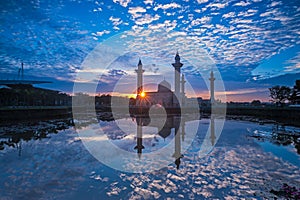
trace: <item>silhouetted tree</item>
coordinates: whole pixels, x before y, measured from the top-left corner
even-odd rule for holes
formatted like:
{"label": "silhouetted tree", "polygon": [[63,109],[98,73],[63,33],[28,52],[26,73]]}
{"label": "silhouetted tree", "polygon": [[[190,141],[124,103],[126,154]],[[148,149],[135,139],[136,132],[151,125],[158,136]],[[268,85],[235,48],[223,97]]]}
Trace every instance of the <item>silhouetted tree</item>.
{"label": "silhouetted tree", "polygon": [[278,86],[274,86],[271,88],[269,88],[270,93],[270,97],[273,99],[271,101],[276,103],[276,105],[282,105],[286,102],[285,101],[290,99],[291,93],[291,89],[289,87],[285,86],[281,86],[277,85]]}
{"label": "silhouetted tree", "polygon": [[257,106],[261,105],[261,101],[259,100],[254,100],[250,103],[252,104],[250,105]]}

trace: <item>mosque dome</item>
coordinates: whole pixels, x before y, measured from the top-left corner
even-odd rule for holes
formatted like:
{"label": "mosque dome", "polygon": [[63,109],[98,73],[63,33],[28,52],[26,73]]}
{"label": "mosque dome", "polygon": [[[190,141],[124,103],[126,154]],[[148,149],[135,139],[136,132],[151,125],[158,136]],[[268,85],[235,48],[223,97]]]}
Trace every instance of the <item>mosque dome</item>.
{"label": "mosque dome", "polygon": [[159,83],[158,88],[158,92],[167,92],[171,91],[171,84],[165,80],[163,80],[163,81]]}

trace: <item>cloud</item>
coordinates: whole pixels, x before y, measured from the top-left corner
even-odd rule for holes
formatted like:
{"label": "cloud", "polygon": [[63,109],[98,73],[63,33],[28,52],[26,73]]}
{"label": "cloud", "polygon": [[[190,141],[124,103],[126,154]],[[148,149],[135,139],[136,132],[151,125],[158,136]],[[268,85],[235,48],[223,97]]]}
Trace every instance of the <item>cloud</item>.
{"label": "cloud", "polygon": [[224,8],[229,4],[227,3],[222,3],[224,4],[220,3],[211,3],[206,6],[209,8],[220,8],[218,9]]}
{"label": "cloud", "polygon": [[116,26],[121,24],[122,22],[121,18],[115,18],[111,16],[111,17],[108,19],[114,23],[112,24]]}
{"label": "cloud", "polygon": [[271,5],[269,6],[271,7],[275,7],[279,5],[282,5],[282,2],[278,1],[272,1]]}
{"label": "cloud", "polygon": [[202,24],[209,23],[211,19],[211,17],[204,16],[204,17],[196,19],[192,21],[191,22],[191,26],[196,26],[200,24]]}
{"label": "cloud", "polygon": [[235,12],[228,12],[230,13],[223,14],[223,16],[221,17],[226,18],[231,18],[235,16]]}
{"label": "cloud", "polygon": [[210,0],[197,0],[197,3],[200,4],[206,3]]}
{"label": "cloud", "polygon": [[299,60],[297,64],[296,62],[293,66],[288,66],[284,68],[286,68],[285,71],[287,72],[296,71],[296,70],[300,71],[300,63]]}
{"label": "cloud", "polygon": [[128,13],[129,13],[131,14],[133,18],[137,18],[142,16],[141,12],[142,13],[145,13],[146,11],[146,9],[142,7],[130,7],[128,11]]}
{"label": "cloud", "polygon": [[245,88],[243,89],[233,90],[222,92],[216,92],[216,95],[221,95],[225,93],[227,96],[234,95],[250,94],[260,92],[266,92],[269,90],[266,88],[259,89],[257,88]]}
{"label": "cloud", "polygon": [[102,8],[100,7],[93,9],[93,12],[101,12],[102,10]]}
{"label": "cloud", "polygon": [[111,32],[108,30],[102,30],[104,31],[99,31],[95,33],[92,33],[92,35],[96,36],[100,36],[100,37],[105,34],[109,34]]}
{"label": "cloud", "polygon": [[150,24],[150,23],[159,19],[161,17],[157,14],[156,14],[153,16],[149,14],[146,14],[141,17],[135,20],[135,23],[138,25]]}
{"label": "cloud", "polygon": [[300,52],[298,52],[298,54],[292,58],[288,60],[283,64],[287,65],[285,66],[285,70],[283,71],[290,72],[296,71],[299,72],[300,70]]}
{"label": "cloud", "polygon": [[113,23],[114,27],[112,27],[116,30],[117,30],[121,29],[117,26],[119,25],[123,23],[124,22],[120,19],[122,18],[115,18],[112,16],[108,19]]}
{"label": "cloud", "polygon": [[119,69],[112,69],[108,71],[108,75],[113,77],[117,76],[115,77],[119,77],[127,74],[128,73],[124,71]]}
{"label": "cloud", "polygon": [[247,6],[251,4],[250,2],[244,1],[240,1],[242,2],[235,3],[234,6]]}
{"label": "cloud", "polygon": [[132,0],[113,0],[114,3],[117,3],[124,7],[127,7],[128,5],[131,1]]}
{"label": "cloud", "polygon": [[151,0],[144,0],[144,4],[148,5],[147,4],[153,5],[153,2],[155,1]]}
{"label": "cloud", "polygon": [[171,9],[180,8],[181,6],[179,4],[175,3],[171,3],[167,4],[159,4],[155,7],[154,8],[153,10],[156,11],[159,9],[164,9],[162,10]]}

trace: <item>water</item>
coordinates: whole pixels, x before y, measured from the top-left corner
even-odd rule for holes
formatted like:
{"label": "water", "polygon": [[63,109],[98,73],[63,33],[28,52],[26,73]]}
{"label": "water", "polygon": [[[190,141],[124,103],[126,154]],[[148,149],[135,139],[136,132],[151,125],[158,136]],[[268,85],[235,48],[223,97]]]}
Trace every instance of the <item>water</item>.
{"label": "water", "polygon": [[[169,153],[171,162],[158,170],[145,173],[132,173],[120,171],[107,166],[98,161],[86,148],[75,129],[68,120],[60,120],[17,125],[11,124],[0,127],[1,140],[0,163],[0,172],[1,198],[6,199],[105,199],[109,198],[116,199],[156,199],[166,198],[183,199],[192,198],[196,199],[213,198],[237,199],[244,198],[272,198],[271,189],[279,189],[284,182],[293,185],[300,185],[300,157],[296,150],[297,144],[293,137],[280,139],[274,133],[274,124],[263,125],[250,122],[229,120],[225,121],[224,128],[219,138],[217,134],[214,141],[209,137],[208,143],[214,142],[215,146],[207,151],[208,155],[198,157],[207,133],[210,129],[210,119],[188,121],[185,130],[189,130],[195,122],[200,125],[192,145],[184,152],[178,170],[174,161],[177,157],[171,157],[174,152]],[[155,129],[143,127],[144,134],[142,143],[145,148],[139,158],[137,151],[133,148],[136,144],[136,132],[122,133],[115,125],[130,119],[126,118],[115,121],[103,121],[99,123],[103,129],[108,130],[106,139],[118,148],[128,151],[136,156],[132,159],[141,160],[150,153],[167,146],[174,141],[174,128],[166,138],[155,133]],[[285,127],[286,132],[298,133],[299,129],[292,127]],[[82,125],[82,129],[88,130],[93,128],[92,124],[87,123]],[[116,157],[110,159],[117,163]],[[137,163],[131,163],[134,167]],[[154,163],[159,161],[154,159]]]}

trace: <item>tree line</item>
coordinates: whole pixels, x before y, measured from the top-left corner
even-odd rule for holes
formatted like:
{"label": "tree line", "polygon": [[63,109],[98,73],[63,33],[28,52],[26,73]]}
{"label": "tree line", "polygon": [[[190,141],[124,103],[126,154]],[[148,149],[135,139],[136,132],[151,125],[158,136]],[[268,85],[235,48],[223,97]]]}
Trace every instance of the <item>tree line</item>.
{"label": "tree line", "polygon": [[281,86],[277,85],[270,88],[269,89],[271,100],[273,102],[277,105],[280,106],[284,105],[285,103],[296,104],[300,104],[300,80],[296,80],[294,87],[291,88],[286,86]]}

